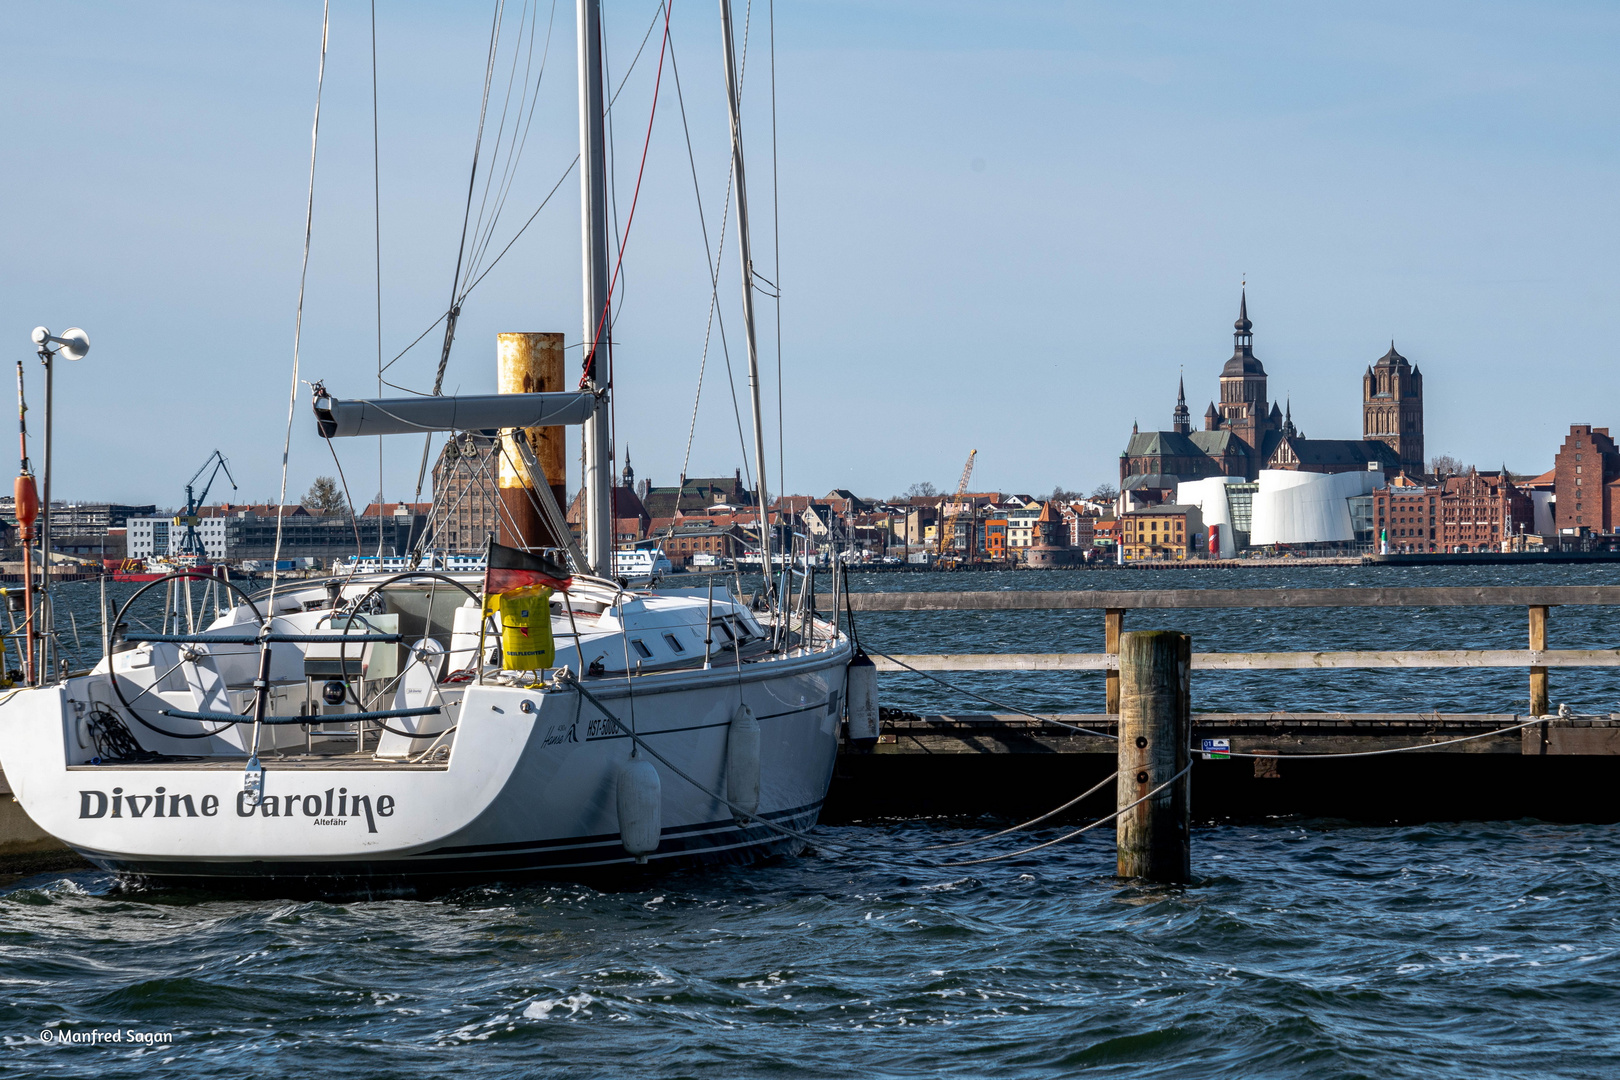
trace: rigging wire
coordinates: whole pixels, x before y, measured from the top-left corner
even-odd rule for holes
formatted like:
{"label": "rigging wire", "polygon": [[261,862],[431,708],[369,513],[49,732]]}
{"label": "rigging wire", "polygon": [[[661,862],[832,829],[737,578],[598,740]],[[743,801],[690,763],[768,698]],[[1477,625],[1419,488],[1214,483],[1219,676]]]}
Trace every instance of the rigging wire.
{"label": "rigging wire", "polygon": [[[665,26],[651,107],[644,144],[628,215],[625,222],[624,233],[620,239],[612,276],[593,340],[600,343],[604,330],[610,330],[608,324],[609,314],[613,306],[611,299],[615,291],[622,269],[630,231],[633,222],[650,147],[650,142],[660,94],[661,78],[669,40],[669,20],[672,10],[671,5],[664,3],[659,6],[665,14]],[[580,385],[583,390],[586,381],[585,374],[591,370],[592,356],[586,356]],[[612,349],[608,353],[609,367],[606,384],[612,386]]]}
{"label": "rigging wire", "polygon": [[[497,256],[461,293],[459,299],[463,303],[472,290],[489,274],[533,222],[580,162],[577,153],[546,197]],[[448,309],[439,314],[437,318],[403,349],[384,365],[385,371],[391,368],[451,315]],[[610,115],[618,97],[624,89],[643,51],[639,49],[604,110],[606,115]],[[643,49],[657,23],[657,14],[663,10],[661,6],[649,26],[642,44]],[[404,391],[420,393],[389,383]]]}
{"label": "rigging wire", "polygon": [[[528,53],[518,111],[522,124],[521,139],[515,122],[511,142],[508,146],[502,179],[496,190],[496,201],[494,211],[477,244],[467,274],[469,279],[476,273],[487,253],[517,174],[517,166],[522,157],[538,104],[540,91],[549,60],[549,50],[554,30],[556,2],[552,0],[546,38],[540,63],[540,68],[534,79],[532,97],[529,92],[529,72],[532,67],[532,55],[536,28],[531,23]],[[527,118],[523,116],[525,98],[528,106]],[[493,163],[489,174],[493,177]]]}
{"label": "rigging wire", "polygon": [[[433,388],[433,397],[440,394],[460,312],[459,292],[463,265],[467,252],[467,234],[476,184],[490,91],[493,79],[501,26],[504,14],[505,0],[496,0],[486,61],[486,65],[467,196],[448,310],[445,320],[445,330]],[[418,502],[425,477],[432,438],[431,434],[425,437],[414,500]]]}
{"label": "rigging wire", "polygon": [[[354,502],[339,459],[332,441],[330,438],[324,440],[328,447],[334,462],[349,510],[356,546],[356,557],[363,555],[363,545],[354,508]],[[380,565],[382,541],[382,526],[381,505],[379,500],[378,530],[379,534],[379,565]]]}
{"label": "rigging wire", "polygon": [[774,301],[778,403],[778,434],[779,470],[778,491],[785,491],[785,431],[784,422],[780,269],[780,219],[779,215],[776,86],[776,68],[774,42],[774,0],[769,0],[769,60],[771,115],[772,183],[773,262],[772,297]]}
{"label": "rigging wire", "polygon": [[712,333],[718,317],[722,351],[727,370],[728,380],[747,485],[752,488],[752,480],[733,371],[730,361],[722,311],[718,309],[718,278],[729,218],[731,188],[734,178],[734,168],[728,153],[727,182],[719,233],[718,249],[712,248],[707,231],[690,132],[679,78],[673,40],[670,53],[672,71],[677,91],[702,235],[711,281],[711,293],[692,413],[680,477],[683,483],[688,470]]}
{"label": "rigging wire", "polygon": [[[380,229],[380,150],[378,108],[376,11],[375,0],[370,1],[371,28],[371,59],[373,102],[374,210],[375,273],[376,287],[376,331],[378,396],[382,397],[383,375],[383,340]],[[383,553],[383,535],[381,525],[381,507],[384,491],[384,439],[378,436],[378,497],[379,510],[377,554],[380,566]]]}
{"label": "rigging wire", "polygon": [[311,239],[321,101],[322,97],[329,28],[330,0],[324,0],[320,56],[314,117],[312,125],[310,175],[306,205],[306,217],[295,324],[293,358],[287,423],[282,457],[275,540],[268,607],[273,618],[275,596],[278,585],[280,558],[283,542],[285,507],[291,436],[298,398],[302,319]]}
{"label": "rigging wire", "polygon": [[[507,116],[510,110],[510,96],[516,77],[518,62],[522,58],[524,33],[528,25],[529,1],[524,0],[517,35],[517,44],[513,51],[512,61],[504,94],[502,106],[489,167],[486,171],[484,189],[480,200],[479,211],[472,230],[474,238],[473,249],[477,248],[495,174],[495,162],[501,157],[501,147],[505,134]],[[519,117],[521,117],[523,103],[528,99],[527,68],[525,68],[525,77],[519,108]],[[532,62],[532,35],[529,54]],[[501,19],[504,21],[504,3]]]}

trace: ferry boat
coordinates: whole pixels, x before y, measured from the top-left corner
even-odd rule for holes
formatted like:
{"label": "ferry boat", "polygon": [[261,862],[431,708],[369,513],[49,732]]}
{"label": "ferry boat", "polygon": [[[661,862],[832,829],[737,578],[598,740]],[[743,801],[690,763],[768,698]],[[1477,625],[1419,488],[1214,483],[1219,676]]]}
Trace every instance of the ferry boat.
{"label": "ferry boat", "polygon": [[615,575],[632,583],[647,583],[656,578],[673,573],[673,564],[659,548],[618,549],[614,554]]}
{"label": "ferry boat", "polygon": [[[585,425],[585,550],[569,542],[564,567],[541,554],[492,545],[483,574],[456,569],[361,570],[324,580],[271,578],[269,587],[250,594],[228,578],[200,582],[186,569],[145,585],[104,625],[117,628],[92,671],[61,678],[43,664],[31,683],[0,698],[0,761],[17,800],[36,823],[106,870],[143,879],[350,891],[412,889],[466,880],[748,860],[803,848],[829,788],[847,700],[858,691],[853,642],[835,623],[816,617],[813,573],[770,575],[750,600],[709,578],[704,589],[634,589],[618,581],[613,539],[607,362],[610,293],[599,0],[579,0],[585,374],[579,391],[375,400],[341,399],[315,383],[316,429],[335,446],[346,437],[499,430],[525,448],[517,429],[563,424]],[[778,566],[764,514],[766,469],[730,3],[720,2],[751,388],[762,566]],[[184,591],[185,625],[138,629],[128,613],[148,589]],[[193,620],[192,587],[211,588],[217,617]],[[505,582],[533,572],[554,591],[511,590]],[[545,483],[536,484],[558,536],[568,532]]]}
{"label": "ferry boat", "polygon": [[220,571],[213,565],[193,558],[189,560],[182,556],[171,559],[159,557],[148,559],[124,559],[111,576],[115,582],[153,582],[178,574],[202,576],[213,576]]}

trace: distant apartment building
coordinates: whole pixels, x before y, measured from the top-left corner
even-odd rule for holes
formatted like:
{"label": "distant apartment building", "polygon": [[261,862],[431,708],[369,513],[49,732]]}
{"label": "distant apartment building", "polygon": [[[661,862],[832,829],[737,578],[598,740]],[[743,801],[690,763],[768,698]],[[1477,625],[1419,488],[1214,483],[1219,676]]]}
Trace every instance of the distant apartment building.
{"label": "distant apartment building", "polygon": [[498,440],[472,433],[463,433],[445,441],[432,472],[433,507],[428,527],[432,535],[431,544],[435,549],[449,553],[471,553],[483,550],[488,539],[499,533],[501,512],[497,472],[499,453]]}
{"label": "distant apartment building", "polygon": [[1036,523],[1040,516],[1043,508],[1041,503],[1021,499],[1021,505],[1005,511],[1007,527],[1007,538],[1006,543],[1009,551],[1015,553],[1033,546],[1037,542]]}
{"label": "distant apartment building", "polygon": [[1440,533],[1440,499],[1443,492],[1442,488],[1415,482],[1397,481],[1372,493],[1375,535],[1390,553],[1422,553],[1438,551],[1442,540]]}
{"label": "distant apartment building", "polygon": [[[50,508],[52,536],[83,536],[104,535],[111,528],[123,528],[130,517],[155,514],[155,504],[136,505],[93,502],[53,501]],[[0,496],[0,517],[9,522],[16,522],[14,495]]]}
{"label": "distant apartment building", "polygon": [[1165,504],[1137,509],[1122,515],[1120,522],[1123,533],[1122,541],[1125,559],[1132,560],[1186,559],[1199,553],[1198,544],[1204,530],[1201,512],[1196,505]]}
{"label": "distant apartment building", "polygon": [[[327,562],[357,554],[375,554],[380,546],[385,555],[407,555],[427,526],[426,508],[420,504],[386,504],[384,508],[369,507],[358,516],[346,514],[314,515],[301,506],[288,506],[281,509],[279,551],[281,558],[313,557]],[[195,527],[203,555],[212,561],[273,558],[278,550],[278,514],[276,505],[221,505],[201,508]],[[181,553],[187,526],[179,519],[171,516],[130,517],[125,540],[128,558],[172,557]]]}
{"label": "distant apartment building", "polygon": [[1009,522],[1006,516],[993,515],[984,519],[983,524],[985,548],[989,558],[994,561],[1002,561],[1008,558],[1008,530]]}

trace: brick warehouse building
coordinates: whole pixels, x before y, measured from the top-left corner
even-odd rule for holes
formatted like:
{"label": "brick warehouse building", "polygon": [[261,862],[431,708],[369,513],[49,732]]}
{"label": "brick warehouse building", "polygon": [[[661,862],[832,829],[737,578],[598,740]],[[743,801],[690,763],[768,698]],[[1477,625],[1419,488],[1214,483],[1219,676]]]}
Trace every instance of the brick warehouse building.
{"label": "brick warehouse building", "polygon": [[1503,472],[1481,472],[1471,469],[1468,474],[1448,477],[1442,483],[1439,529],[1440,550],[1447,552],[1501,551],[1503,540],[1515,534],[1534,531],[1533,503],[1528,491],[1520,488]]}
{"label": "brick warehouse building", "polygon": [[1620,514],[1616,514],[1616,497],[1620,488],[1620,450],[1606,428],[1595,428],[1590,425],[1571,425],[1569,433],[1556,455],[1553,472],[1555,485],[1554,524],[1558,532],[1611,533]]}
{"label": "brick warehouse building", "polygon": [[1507,537],[1534,530],[1533,504],[1528,490],[1515,485],[1505,473],[1471,471],[1465,475],[1448,477],[1433,486],[1399,481],[1373,493],[1375,537],[1387,534],[1387,548],[1390,553],[1465,552],[1501,551]]}

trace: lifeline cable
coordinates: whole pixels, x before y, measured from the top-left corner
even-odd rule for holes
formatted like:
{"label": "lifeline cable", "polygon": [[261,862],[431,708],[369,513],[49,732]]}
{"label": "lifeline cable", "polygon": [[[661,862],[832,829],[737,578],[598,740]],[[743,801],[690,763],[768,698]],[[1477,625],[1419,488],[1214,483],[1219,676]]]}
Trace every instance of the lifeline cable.
{"label": "lifeline cable", "polygon": [[1004,860],[1026,854],[1070,840],[1092,829],[1111,821],[1167,788],[1189,772],[1193,766],[1190,761],[1187,766],[1160,785],[1126,806],[1118,809],[1114,813],[1057,838],[1034,846],[1005,854],[970,860],[942,863],[943,866],[968,866]]}

